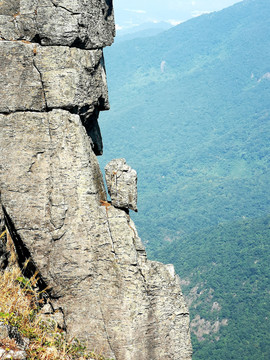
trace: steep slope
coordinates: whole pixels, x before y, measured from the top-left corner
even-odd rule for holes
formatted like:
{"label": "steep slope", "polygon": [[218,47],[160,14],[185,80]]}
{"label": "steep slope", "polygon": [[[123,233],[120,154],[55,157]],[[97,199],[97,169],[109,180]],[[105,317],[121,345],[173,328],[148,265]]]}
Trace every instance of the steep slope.
{"label": "steep slope", "polygon": [[[104,154],[104,163],[110,158],[119,157],[124,153],[131,165],[139,171],[139,214],[135,217],[140,233],[148,242],[148,247],[154,250],[160,242],[177,238],[178,234],[188,233],[217,224],[221,221],[237,219],[243,216],[254,217],[265,214],[269,209],[269,140],[270,136],[269,111],[270,70],[268,61],[270,54],[269,38],[270,22],[268,15],[270,6],[267,0],[254,0],[241,3],[227,9],[191,20],[152,38],[135,40],[115,45],[106,51],[109,87],[111,95],[111,114],[103,113],[101,124],[104,142],[109,145]],[[112,120],[114,127],[109,126]]]}
{"label": "steep slope", "polygon": [[175,264],[176,271],[183,275],[182,284],[183,290],[189,300],[192,320],[191,325],[193,347],[194,351],[193,360],[209,359],[222,360],[228,359],[237,360],[241,359],[246,360],[269,359],[270,349],[270,304],[269,300],[270,282],[269,276],[270,270],[269,260],[270,252],[270,215],[262,218],[250,220],[243,220],[229,224],[227,223],[193,234],[173,243],[166,247],[165,251],[161,250],[159,259],[169,261]]}

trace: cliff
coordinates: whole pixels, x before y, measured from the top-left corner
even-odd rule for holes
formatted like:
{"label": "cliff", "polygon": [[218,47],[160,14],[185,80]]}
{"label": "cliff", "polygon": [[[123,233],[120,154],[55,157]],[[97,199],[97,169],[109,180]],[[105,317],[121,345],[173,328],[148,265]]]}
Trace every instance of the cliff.
{"label": "cliff", "polygon": [[1,194],[2,220],[10,235],[16,250],[18,262],[22,269],[27,260],[27,265],[23,271],[28,278],[38,271],[40,289],[47,289],[48,301],[55,311],[60,311],[64,314],[65,327],[69,338],[76,337],[86,342],[88,347],[118,360],[191,359],[191,349],[189,326],[189,314],[180,289],[179,278],[175,275],[173,266],[149,261],[135,227],[126,209],[120,209],[107,202],[106,192],[96,156],[102,154],[102,141],[97,119],[99,112],[109,108],[102,47],[112,44],[114,33],[112,1],[108,0],[75,1],[59,0],[5,0],[0,3],[0,72],[1,94],[0,98],[1,160],[0,188]]}

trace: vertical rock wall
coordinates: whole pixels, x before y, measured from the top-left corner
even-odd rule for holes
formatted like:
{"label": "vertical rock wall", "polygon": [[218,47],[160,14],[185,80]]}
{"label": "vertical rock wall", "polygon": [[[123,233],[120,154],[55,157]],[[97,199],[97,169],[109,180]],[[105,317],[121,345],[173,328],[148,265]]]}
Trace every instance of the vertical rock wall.
{"label": "vertical rock wall", "polygon": [[39,270],[41,287],[49,287],[50,300],[54,308],[59,308],[63,311],[69,336],[75,336],[85,341],[91,349],[102,352],[117,360],[191,359],[191,348],[189,330],[189,315],[173,267],[147,260],[145,251],[132,220],[126,212],[107,203],[102,177],[95,155],[102,153],[102,142],[97,120],[99,111],[109,109],[102,48],[112,43],[114,34],[114,24],[111,0],[5,0],[0,2],[0,185],[3,216],[17,250],[18,260],[21,266],[26,259],[30,259],[26,272],[30,275],[34,270]]}

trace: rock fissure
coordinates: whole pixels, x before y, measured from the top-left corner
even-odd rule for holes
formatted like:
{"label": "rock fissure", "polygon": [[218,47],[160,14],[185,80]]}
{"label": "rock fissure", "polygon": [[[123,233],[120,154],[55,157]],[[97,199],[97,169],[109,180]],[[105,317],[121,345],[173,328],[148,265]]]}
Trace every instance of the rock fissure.
{"label": "rock fissure", "polygon": [[[53,146],[54,148],[53,142],[51,126],[50,119],[48,119],[48,124],[49,144],[49,150],[48,148],[49,154],[49,180],[48,199],[48,203],[47,208],[48,208],[50,224],[54,227],[52,217],[52,210],[53,204],[52,200],[53,186],[53,179],[54,175],[53,168]],[[55,229],[51,230],[50,231],[51,237],[51,241],[54,242],[53,236],[52,235],[52,231]]]}
{"label": "rock fissure", "polygon": [[41,152],[37,152],[32,158],[32,162],[30,166],[29,167],[28,172],[32,172],[32,169],[36,163],[39,157],[43,154],[44,154],[44,151],[39,151]]}
{"label": "rock fissure", "polygon": [[[64,231],[62,234],[58,235],[52,235],[52,242],[55,242],[61,240],[66,235],[67,231]],[[58,228],[57,230],[59,230]]]}
{"label": "rock fissure", "polygon": [[74,12],[71,10],[63,6],[56,3],[52,0],[51,1],[52,5],[57,8],[60,8],[67,11],[68,12],[72,15],[81,15],[81,13],[79,12]]}
{"label": "rock fissure", "polygon": [[[35,58],[33,56],[33,65],[34,67],[37,71],[40,77],[40,80],[43,92],[43,96],[45,104],[45,110],[48,111],[48,107],[46,97],[45,87],[41,71],[38,68],[35,62]],[[35,53],[33,54],[35,57]],[[35,49],[33,50],[35,51]]]}
{"label": "rock fissure", "polygon": [[[12,40],[5,38],[0,32],[0,42],[3,41],[7,41],[20,42],[26,44],[35,44],[45,48],[49,46],[53,48],[60,48],[64,46],[68,47],[69,48],[74,48],[74,47],[81,50],[86,50],[83,42],[82,41],[80,46],[79,42],[79,38],[75,39],[73,43],[65,45],[55,44],[47,45],[46,43],[44,44],[41,40],[45,38],[41,38],[39,34],[37,34],[30,40],[25,40],[24,38],[20,38]],[[91,51],[91,50],[95,51],[98,50],[102,50],[102,47],[93,47],[95,48],[86,49]],[[76,46],[76,43],[78,43],[78,46]],[[83,27],[83,25],[79,25],[82,27]]]}
{"label": "rock fissure", "polygon": [[106,224],[108,231],[111,244],[112,249],[112,253],[113,253],[116,258],[117,256],[115,249],[114,242],[114,241],[111,229],[109,220],[108,215],[108,207],[112,205],[111,204],[104,202],[102,202],[102,205],[105,206],[106,212]]}
{"label": "rock fissure", "polygon": [[106,324],[101,303],[102,303],[100,293],[99,294],[99,301],[100,299],[99,305],[100,313],[102,318],[104,330],[109,346],[110,349],[112,354],[110,355],[114,357],[114,360],[118,360],[116,356],[115,355],[112,344],[111,345],[111,341],[108,333]]}
{"label": "rock fissure", "polygon": [[46,110],[16,110],[4,111],[0,111],[0,114],[6,116],[13,114],[17,114],[32,113],[40,113],[49,112],[53,110],[52,108],[51,110],[47,109],[49,110],[44,111]]}
{"label": "rock fissure", "polygon": [[49,294],[50,290],[46,283],[43,279],[41,274],[31,256],[30,252],[22,240],[15,227],[13,222],[9,216],[4,206],[2,204],[2,212],[3,210],[5,224],[7,228],[16,250],[16,254],[18,262],[22,272],[27,278],[35,277],[37,280],[37,285],[41,292],[42,291],[46,290]]}
{"label": "rock fissure", "polygon": [[148,291],[147,286],[147,281],[144,274],[143,275],[143,270],[140,268],[138,268],[138,271],[143,280],[144,284],[146,284],[146,291]]}
{"label": "rock fissure", "polygon": [[25,194],[29,193],[29,190],[24,190],[20,189],[16,190],[18,189],[8,189],[7,191],[11,193]]}
{"label": "rock fissure", "polygon": [[[36,44],[40,46],[44,46],[42,43],[42,39],[41,39],[39,34],[36,34],[31,40],[30,42],[33,44]],[[55,45],[58,46],[60,45]]]}

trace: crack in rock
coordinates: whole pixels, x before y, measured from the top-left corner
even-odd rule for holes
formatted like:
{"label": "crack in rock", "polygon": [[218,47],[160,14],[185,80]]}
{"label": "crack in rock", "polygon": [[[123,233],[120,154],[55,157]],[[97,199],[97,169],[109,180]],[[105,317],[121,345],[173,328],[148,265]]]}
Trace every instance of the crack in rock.
{"label": "crack in rock", "polygon": [[[43,92],[43,94],[45,105],[45,109],[48,110],[48,108],[46,96],[45,88],[42,75],[41,71],[39,70],[37,66],[34,57],[33,60],[33,65],[35,69],[36,69],[39,74],[42,88]],[[35,53],[34,54],[35,56]]]}

